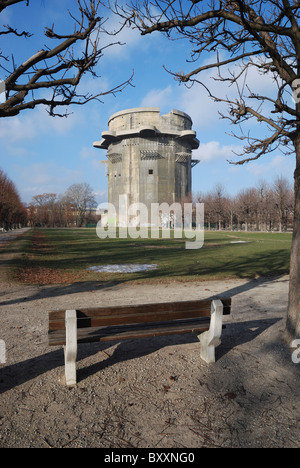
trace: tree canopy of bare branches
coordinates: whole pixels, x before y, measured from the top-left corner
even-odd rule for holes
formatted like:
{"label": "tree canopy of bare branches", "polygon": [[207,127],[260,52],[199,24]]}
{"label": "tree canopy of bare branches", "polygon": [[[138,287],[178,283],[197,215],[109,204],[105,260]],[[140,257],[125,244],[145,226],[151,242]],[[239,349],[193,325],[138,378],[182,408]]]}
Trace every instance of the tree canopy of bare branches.
{"label": "tree canopy of bare branches", "polygon": [[[100,2],[95,0],[74,0],[73,4],[76,11],[66,11],[74,25],[71,30],[57,32],[54,25],[46,26],[44,33],[46,42],[41,49],[32,55],[25,57],[22,63],[16,63],[11,50],[0,50],[0,61],[1,77],[5,76],[5,102],[0,103],[0,117],[8,117],[16,115],[26,109],[32,109],[39,105],[46,105],[50,115],[65,116],[69,114],[65,109],[72,104],[82,105],[94,99],[100,100],[101,96],[118,92],[131,82],[132,77],[125,81],[106,91],[96,94],[90,92],[83,94],[78,90],[78,86],[85,73],[97,77],[97,65],[104,53],[105,49],[116,44],[112,42],[106,45],[102,45],[101,39],[106,33],[103,28],[105,21],[104,17],[99,16]],[[33,31],[19,31],[12,25],[0,25],[0,36],[11,35],[18,37],[20,41],[30,41]],[[7,8],[16,8],[16,4],[21,4],[25,8],[36,9],[40,7],[37,3],[31,0],[0,0],[0,13]],[[80,43],[80,47],[75,46]]]}
{"label": "tree canopy of bare branches", "polygon": [[76,225],[80,226],[83,222],[85,214],[88,209],[95,208],[97,205],[93,191],[89,184],[85,183],[79,184],[72,184],[67,190],[65,195],[68,202],[72,205],[75,212],[76,221]]}
{"label": "tree canopy of bare branches", "polygon": [[[197,83],[204,86],[211,97],[217,102],[226,104],[228,111],[220,116],[240,128],[240,134],[233,134],[243,141],[244,147],[235,164],[241,164],[255,160],[263,155],[279,149],[286,154],[296,153],[294,228],[290,267],[290,284],[286,334],[288,341],[300,334],[300,142],[300,95],[299,91],[300,79],[300,3],[296,0],[207,0],[140,0],[124,5],[117,2],[111,8],[125,23],[139,29],[142,35],[158,32],[166,35],[172,40],[185,39],[190,48],[187,71],[181,71],[182,64],[178,64],[179,71],[169,71],[178,81],[190,85]],[[250,89],[248,75],[253,70],[270,79],[270,89],[263,96],[258,90]],[[212,85],[209,89],[200,75],[206,70],[215,70],[215,79],[224,83],[224,95],[215,96]],[[253,132],[245,131],[245,124],[252,120],[258,121],[263,129],[263,138],[256,126],[252,126]],[[226,84],[236,88],[234,97],[228,94]]]}
{"label": "tree canopy of bare branches", "polygon": [[205,227],[210,230],[213,229],[264,231],[272,231],[285,232],[292,229],[294,217],[293,208],[293,200],[294,196],[292,188],[286,178],[282,176],[276,178],[272,184],[267,184],[264,180],[260,180],[257,186],[244,188],[235,195],[228,195],[225,190],[224,186],[217,184],[212,190],[207,193],[197,194],[193,196],[194,201],[204,203],[205,208],[204,215]]}
{"label": "tree canopy of bare branches", "polygon": [[[229,119],[231,123],[239,124],[251,119],[255,119],[266,124],[270,131],[270,135],[264,139],[242,134],[238,136],[245,142],[244,153],[247,157],[236,163],[240,164],[256,159],[265,153],[272,151],[280,146],[288,147],[290,151],[294,150],[290,143],[295,141],[298,133],[299,111],[293,104],[294,87],[300,84],[298,69],[298,59],[300,52],[300,31],[299,27],[300,5],[298,1],[280,0],[269,1],[213,0],[206,2],[199,0],[146,0],[131,3],[130,7],[125,8],[116,4],[114,9],[127,23],[132,24],[140,30],[143,36],[157,31],[162,32],[172,39],[185,38],[190,44],[190,57],[187,61],[193,64],[192,70],[187,72],[179,71],[168,71],[180,82],[191,84],[199,83],[205,86],[211,97],[218,102],[223,102],[229,105],[229,112],[221,117]],[[213,68],[217,75],[215,79],[226,82],[231,86],[236,85],[236,95],[234,99],[223,96],[214,96],[213,83],[210,89],[201,80],[201,72]],[[273,96],[263,96],[250,89],[247,83],[247,75],[252,67],[263,75],[269,74],[273,83]],[[263,111],[263,102],[268,102],[272,110],[267,115]],[[195,66],[205,56],[205,65]]]}
{"label": "tree canopy of bare branches", "polygon": [[0,227],[6,230],[21,226],[26,225],[27,219],[27,212],[25,207],[21,201],[19,194],[14,184],[7,176],[4,171],[0,169]]}
{"label": "tree canopy of bare branches", "polygon": [[68,187],[64,194],[60,195],[53,193],[44,193],[33,196],[32,201],[28,207],[28,221],[31,226],[54,227],[68,227],[81,226],[89,222],[94,223],[98,220],[95,216],[95,209],[97,205],[94,192],[88,183],[77,183]]}

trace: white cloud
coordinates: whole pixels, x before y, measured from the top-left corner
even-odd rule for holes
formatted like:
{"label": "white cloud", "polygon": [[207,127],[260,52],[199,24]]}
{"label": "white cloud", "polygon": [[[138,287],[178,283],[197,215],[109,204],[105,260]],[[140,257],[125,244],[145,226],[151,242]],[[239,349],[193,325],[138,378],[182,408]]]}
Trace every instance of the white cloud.
{"label": "white cloud", "polygon": [[83,95],[97,95],[101,93],[104,93],[108,91],[115,86],[110,84],[108,78],[104,76],[100,76],[102,77],[83,77],[77,87],[77,93]]}
{"label": "white cloud", "polygon": [[81,159],[85,160],[95,156],[95,149],[90,147],[82,147],[80,154]]}
{"label": "white cloud", "polygon": [[37,136],[50,134],[53,139],[53,133],[58,134],[65,134],[71,130],[74,126],[76,124],[80,122],[80,118],[78,114],[72,114],[65,118],[53,117],[49,116],[44,107],[39,107],[35,109],[28,111],[28,113],[21,114],[13,117],[2,119],[0,127],[0,138],[3,145],[9,146],[13,143],[22,142],[35,139]]}
{"label": "white cloud", "polygon": [[257,161],[248,165],[247,166],[247,170],[253,175],[257,177],[269,177],[272,173],[272,176],[277,176],[282,174],[286,174],[288,176],[292,176],[295,166],[295,160],[293,156],[286,156],[278,154],[272,157],[267,155],[263,156]]}
{"label": "white cloud", "polygon": [[[96,169],[99,174],[105,174],[105,164],[108,160],[105,157],[105,153],[99,152],[92,147],[93,148],[87,147],[83,147],[80,153],[80,157],[83,161],[84,159],[84,164],[87,169],[92,168],[92,170]],[[100,157],[98,159],[95,158],[95,155]],[[101,159],[101,157],[104,158],[106,159]]]}
{"label": "white cloud", "polygon": [[80,170],[74,170],[59,165],[52,161],[49,162],[32,164],[26,167],[18,165],[15,165],[12,175],[17,184],[22,199],[26,202],[30,202],[33,195],[44,193],[54,193],[58,194],[62,193],[67,189],[71,182],[81,182],[82,174]]}
{"label": "white cloud", "polygon": [[169,86],[163,89],[151,89],[144,97],[140,103],[141,107],[161,107],[159,108],[168,107],[170,111],[174,106],[172,106],[173,98],[173,90],[171,85],[169,85]]}
{"label": "white cloud", "polygon": [[[192,119],[195,125],[201,128],[211,127],[211,125],[215,124],[219,121],[220,117],[218,113],[221,109],[221,107],[225,108],[224,104],[216,103],[209,97],[206,90],[200,85],[196,84],[191,88],[181,88],[181,92],[178,93],[179,97],[179,103],[178,108],[184,110]],[[218,93],[224,96],[224,88],[221,92],[214,88],[214,93]],[[211,87],[215,84],[210,80],[207,84]]]}
{"label": "white cloud", "polygon": [[93,193],[95,197],[98,204],[103,202],[107,202],[108,193],[107,190],[97,190],[99,191],[94,191]]}
{"label": "white cloud", "polygon": [[[224,122],[228,128],[229,121],[220,122],[220,113],[227,115],[229,105],[224,102],[216,101],[209,95],[209,91],[213,97],[226,100],[227,99],[234,101],[238,96],[238,91],[236,85],[229,86],[229,82],[219,80],[216,69],[209,69],[200,73],[197,78],[203,85],[199,83],[195,83],[191,86],[177,85],[176,92],[173,92],[172,97],[177,108],[183,110],[190,115],[195,125],[200,128],[211,128],[212,124],[224,127]],[[241,77],[239,81],[239,91],[243,88],[243,79],[246,85],[243,89],[245,98],[249,97],[250,91],[258,95],[267,96],[271,96],[277,93],[277,86],[271,75],[259,73],[258,67],[250,66],[245,73]],[[222,76],[229,77],[231,72],[238,76],[240,71],[240,67],[237,63],[223,68]],[[249,105],[256,107],[263,103],[254,99],[249,99]],[[204,66],[215,61],[215,56],[203,62],[202,65]],[[268,114],[271,105],[267,102],[263,104],[263,108]],[[249,121],[250,126],[257,123],[256,118]]]}
{"label": "white cloud", "polygon": [[[113,45],[104,51],[105,57],[114,58],[124,59],[128,58],[132,48],[135,48],[139,46],[141,41],[141,36],[139,32],[128,27],[126,27],[121,30],[116,37],[109,36],[109,43],[116,41],[120,43]],[[120,26],[117,24],[111,26],[118,28]]]}
{"label": "white cloud", "polygon": [[91,164],[92,168],[100,170],[103,170],[103,174],[104,172],[104,168],[100,160],[96,159],[92,159],[94,160],[91,160]]}
{"label": "white cloud", "polygon": [[22,116],[17,116],[9,118],[5,118],[1,119],[0,132],[0,137],[3,144],[8,144],[13,143],[18,141],[22,141],[34,138],[37,134],[37,126],[36,126],[33,118],[26,115]]}
{"label": "white cloud", "polygon": [[217,160],[222,160],[224,161],[233,159],[235,155],[234,153],[241,151],[241,147],[237,145],[222,145],[217,141],[209,141],[211,142],[201,144],[198,150],[193,152],[193,158],[198,159],[205,162],[213,162]]}
{"label": "white cloud", "polygon": [[[112,15],[111,17],[107,18],[103,24],[102,30],[100,36],[100,40],[98,44],[98,49],[102,48],[103,56],[101,59],[116,59],[121,60],[128,59],[133,48],[140,46],[141,39],[142,37],[138,30],[127,27],[121,28],[121,23],[119,19],[116,15]],[[91,33],[90,40],[91,44],[98,41],[98,32],[96,30]],[[84,50],[85,48],[85,42],[83,42],[78,44],[79,49]]]}

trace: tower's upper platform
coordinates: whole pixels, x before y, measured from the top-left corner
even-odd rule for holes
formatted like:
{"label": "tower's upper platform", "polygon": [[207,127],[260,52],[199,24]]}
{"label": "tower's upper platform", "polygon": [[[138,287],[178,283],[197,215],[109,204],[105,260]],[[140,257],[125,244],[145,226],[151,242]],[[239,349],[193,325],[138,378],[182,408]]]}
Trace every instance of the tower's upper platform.
{"label": "tower's upper platform", "polygon": [[161,115],[159,107],[141,107],[124,110],[116,113],[111,116],[109,120],[109,130],[101,132],[102,140],[93,143],[94,147],[102,149],[108,149],[109,145],[120,141],[127,138],[142,137],[172,137],[179,140],[184,141],[190,144],[192,149],[197,149],[199,146],[199,141],[196,137],[196,133],[192,128],[192,121],[189,115],[181,111],[172,109],[168,114]]}

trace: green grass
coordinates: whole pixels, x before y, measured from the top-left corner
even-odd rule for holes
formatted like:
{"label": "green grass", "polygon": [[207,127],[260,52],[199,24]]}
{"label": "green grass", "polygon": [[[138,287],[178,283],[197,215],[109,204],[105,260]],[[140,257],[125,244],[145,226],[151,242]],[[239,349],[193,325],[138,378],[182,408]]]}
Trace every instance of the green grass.
{"label": "green grass", "polygon": [[[67,281],[72,281],[72,274],[75,281],[131,281],[135,280],[144,281],[187,281],[211,279],[238,278],[245,278],[261,276],[278,276],[289,272],[289,260],[291,241],[291,234],[285,233],[205,232],[204,246],[200,249],[185,250],[185,239],[119,239],[98,239],[95,228],[87,229],[58,229],[32,230],[27,235],[31,241],[24,243],[23,257],[16,259],[14,272],[40,268],[52,272],[69,273],[71,278]],[[157,270],[134,273],[96,273],[87,271],[87,267],[102,265],[127,263],[143,264],[154,263],[158,265]],[[36,236],[42,236],[42,240],[38,247],[35,241]],[[231,243],[237,241],[245,241],[245,243]],[[57,276],[57,282],[61,282]]]}

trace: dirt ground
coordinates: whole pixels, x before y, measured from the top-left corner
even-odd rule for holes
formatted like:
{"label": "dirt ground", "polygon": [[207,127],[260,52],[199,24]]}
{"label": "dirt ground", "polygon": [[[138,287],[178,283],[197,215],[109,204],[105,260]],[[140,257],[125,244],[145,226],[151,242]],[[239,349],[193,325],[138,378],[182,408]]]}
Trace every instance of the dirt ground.
{"label": "dirt ground", "polygon": [[[285,347],[280,337],[284,326],[288,294],[288,277],[184,283],[172,282],[160,285],[80,283],[66,285],[34,286],[10,284],[2,274],[11,256],[0,251],[2,278],[0,285],[0,340],[4,340],[6,349],[6,362],[0,365],[0,448],[23,448],[81,447],[88,448],[163,448],[240,447],[288,448],[300,446],[300,365],[292,362],[292,350]],[[216,352],[217,362],[209,366],[199,358],[199,340],[193,334],[131,340],[120,343],[87,344],[79,345],[77,365],[78,385],[72,388],[65,387],[63,383],[64,363],[63,348],[48,346],[48,310],[123,304],[128,304],[215,297],[216,295],[232,297],[232,314],[224,319],[227,324]]]}

